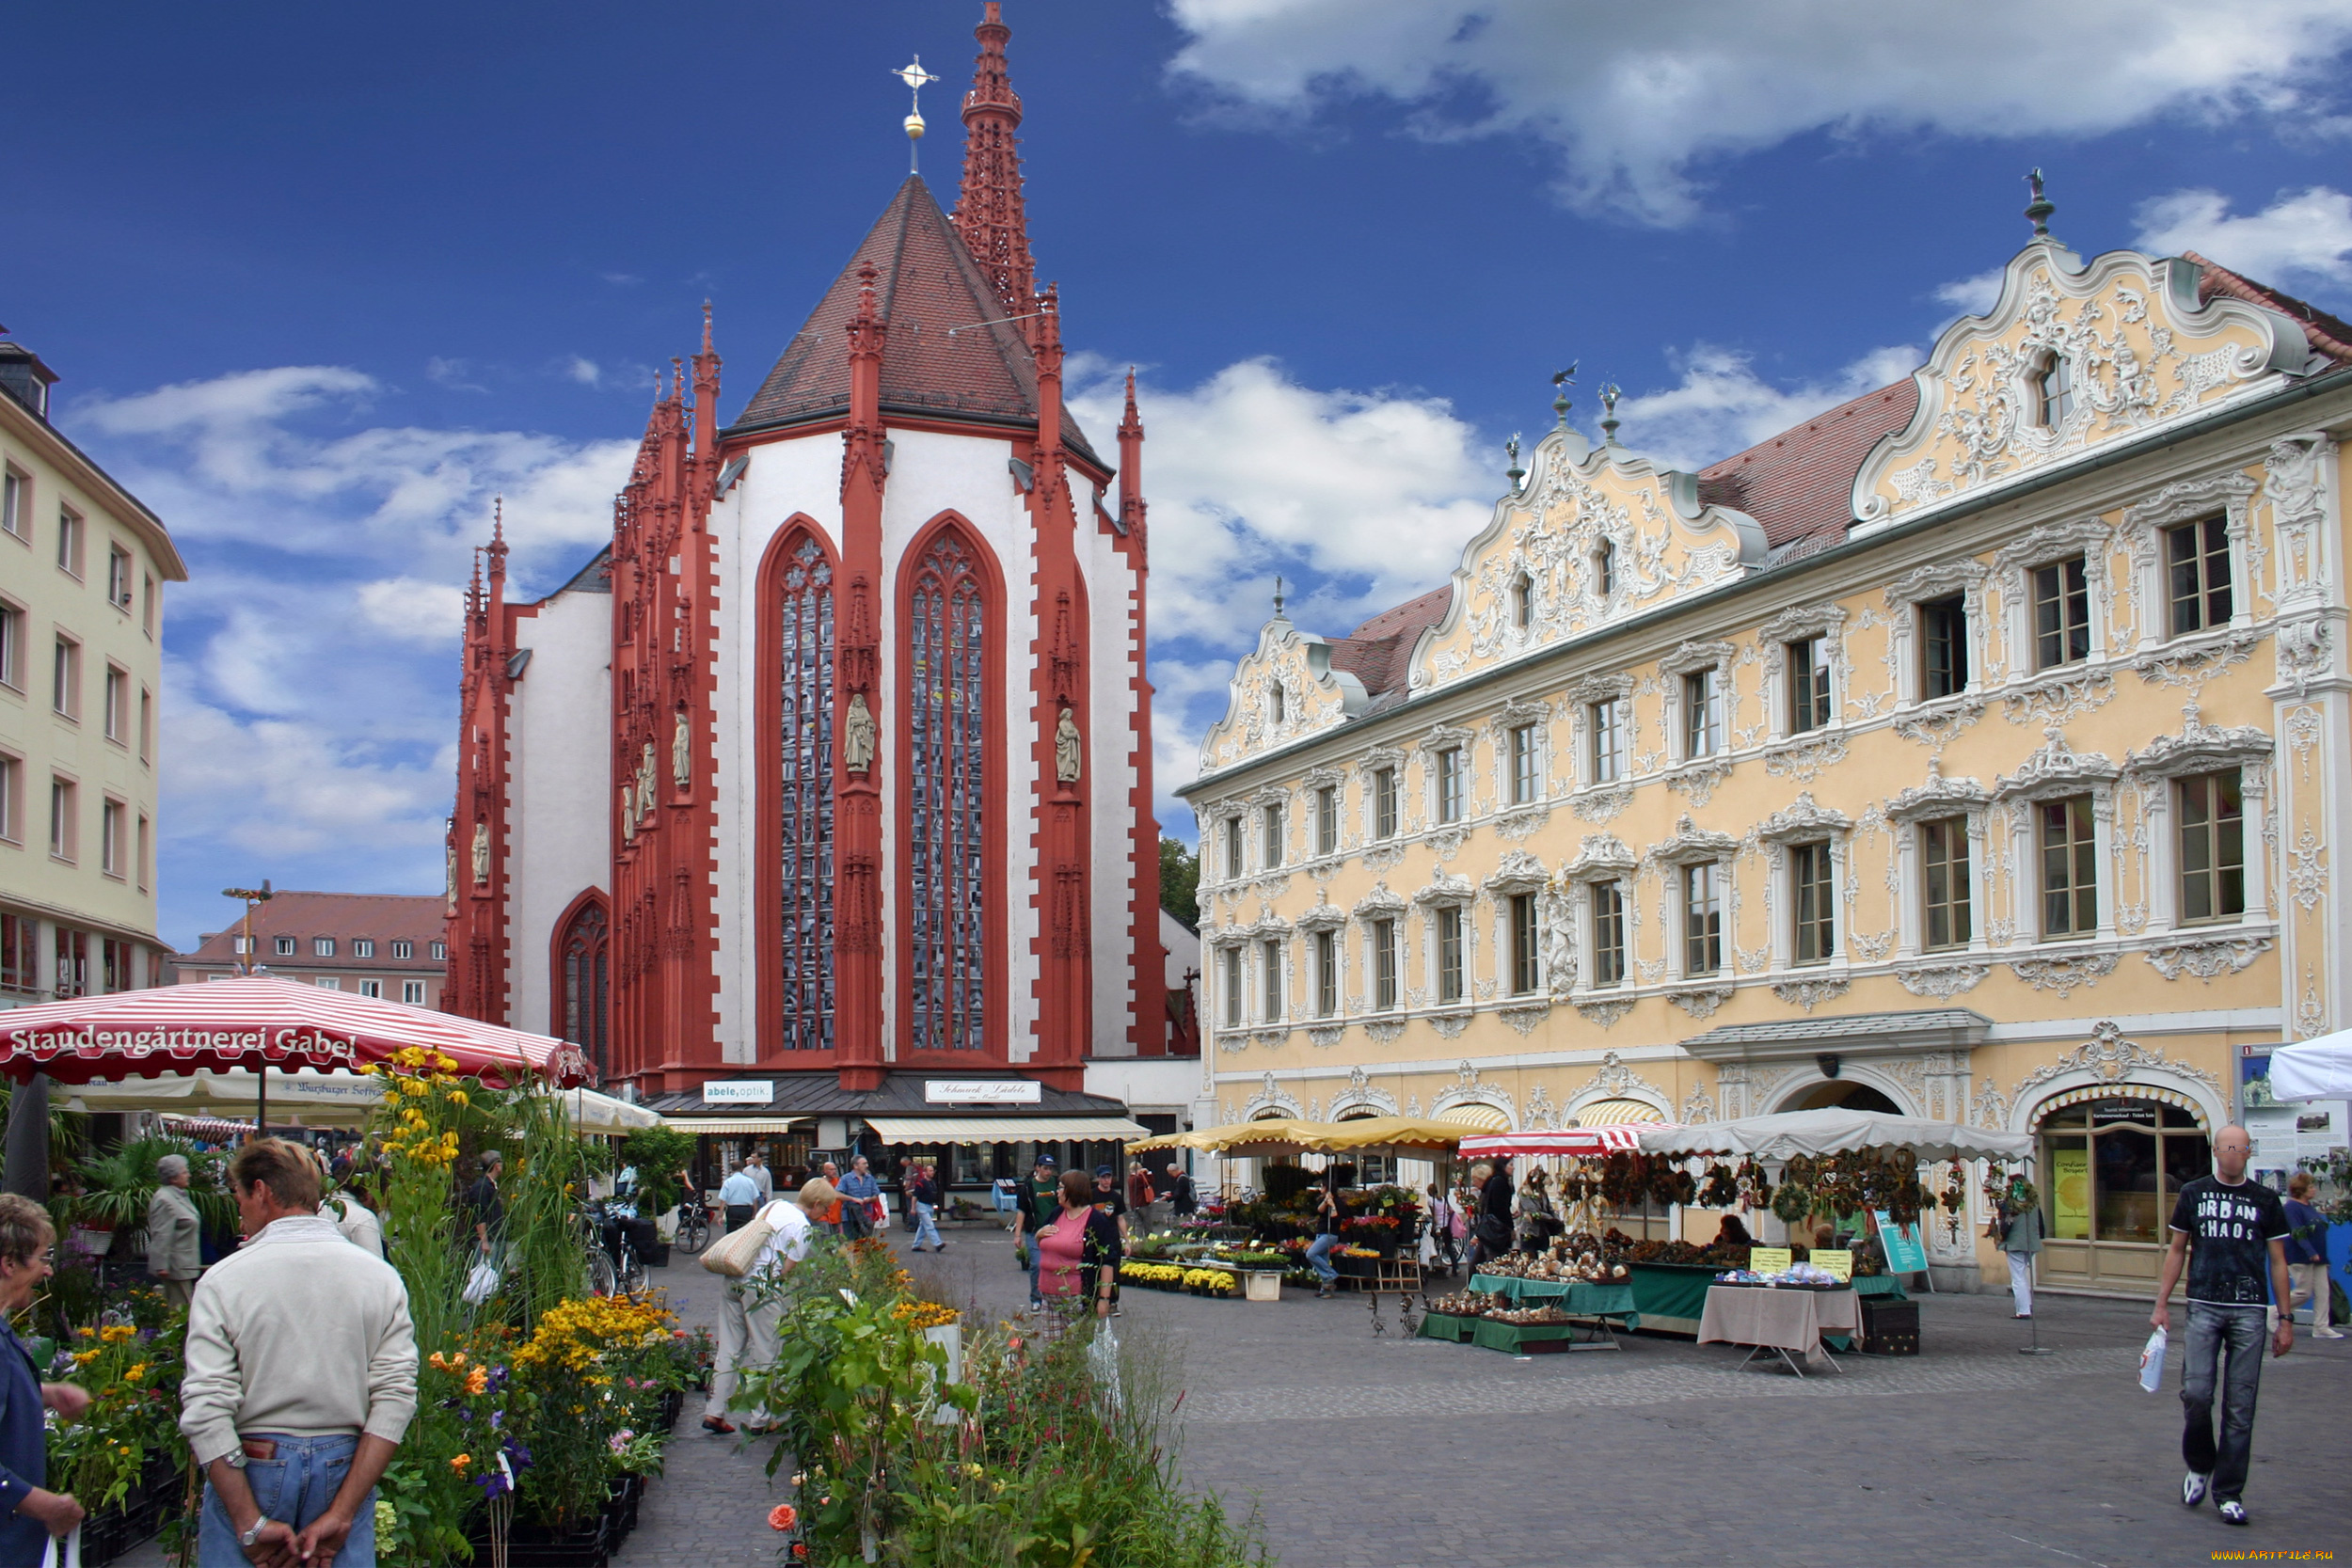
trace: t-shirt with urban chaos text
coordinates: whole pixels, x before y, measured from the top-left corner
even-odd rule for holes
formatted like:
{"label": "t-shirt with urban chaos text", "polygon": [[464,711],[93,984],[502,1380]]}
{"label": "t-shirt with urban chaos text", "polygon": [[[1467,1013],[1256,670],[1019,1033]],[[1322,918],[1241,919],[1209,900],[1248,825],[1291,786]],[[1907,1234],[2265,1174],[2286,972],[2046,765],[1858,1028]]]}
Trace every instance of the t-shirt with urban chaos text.
{"label": "t-shirt with urban chaos text", "polygon": [[2233,1186],[2208,1176],[2184,1184],[2169,1224],[2171,1229],[2190,1236],[2190,1253],[2186,1296],[2191,1302],[2237,1307],[2260,1307],[2268,1303],[2268,1243],[2290,1234],[2279,1193],[2249,1178]]}

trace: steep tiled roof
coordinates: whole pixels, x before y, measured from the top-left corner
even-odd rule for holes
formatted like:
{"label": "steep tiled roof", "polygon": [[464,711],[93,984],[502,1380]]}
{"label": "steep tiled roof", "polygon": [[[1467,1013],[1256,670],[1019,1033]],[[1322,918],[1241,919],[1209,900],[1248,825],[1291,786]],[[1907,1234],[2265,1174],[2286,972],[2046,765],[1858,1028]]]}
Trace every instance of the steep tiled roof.
{"label": "steep tiled roof", "polygon": [[1917,405],[1916,385],[1908,379],[1863,395],[1702,470],[1697,478],[1700,500],[1749,514],[1763,527],[1768,546],[1776,550],[1797,539],[1822,533],[1841,534],[1852,523],[1851,488],[1865,457],[1880,438],[1907,425]]}
{"label": "steep tiled roof", "polygon": [[1442,619],[1451,604],[1452,589],[1449,583],[1370,618],[1347,637],[1330,644],[1330,667],[1355,674],[1374,699],[1406,687],[1410,656],[1421,633]]}
{"label": "steep tiled roof", "polygon": [[[287,936],[296,939],[295,959],[301,967],[344,969],[378,967],[409,973],[441,966],[428,958],[431,943],[444,936],[444,899],[437,895],[363,895],[282,890],[254,910],[252,919],[259,961],[265,965],[275,958],[273,937]],[[179,959],[184,965],[228,965],[239,961],[230,939],[243,932],[242,922],[228,930],[201,935],[198,947]],[[338,949],[331,959],[316,959],[310,942],[317,937],[335,938]],[[377,944],[373,958],[355,958],[351,945],[353,939],[373,939]],[[392,959],[389,943],[398,939],[415,943],[413,958]]]}
{"label": "steep tiled roof", "polygon": [[[923,181],[910,175],[730,430],[735,433],[838,416],[848,409],[850,388],[847,328],[858,307],[859,267],[869,261],[878,269],[876,311],[888,323],[879,394],[883,411],[1013,424],[1037,419],[1036,367],[1018,326],[1001,321],[1006,312]],[[1062,439],[1099,464],[1074,420],[1065,410]]]}
{"label": "steep tiled roof", "polygon": [[2201,304],[2219,294],[2233,297],[2276,309],[2295,318],[2300,324],[2312,349],[2338,365],[2352,364],[2352,325],[2298,299],[2222,267],[2193,251],[2185,251],[2184,258],[2201,268],[2199,290]]}

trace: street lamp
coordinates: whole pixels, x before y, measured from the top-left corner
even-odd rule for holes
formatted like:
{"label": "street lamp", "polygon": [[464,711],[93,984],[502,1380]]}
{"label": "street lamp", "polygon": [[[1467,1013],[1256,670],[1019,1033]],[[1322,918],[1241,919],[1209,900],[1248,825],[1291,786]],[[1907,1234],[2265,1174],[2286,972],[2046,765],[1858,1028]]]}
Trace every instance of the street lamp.
{"label": "street lamp", "polygon": [[[258,889],[225,888],[221,895],[244,901],[245,907],[242,941],[245,961],[242,972],[248,976],[253,974],[256,950],[251,927],[252,911],[261,903],[268,901],[274,896],[269,879],[264,879]],[[258,1088],[255,1136],[266,1138],[266,1060],[256,1065]]]}

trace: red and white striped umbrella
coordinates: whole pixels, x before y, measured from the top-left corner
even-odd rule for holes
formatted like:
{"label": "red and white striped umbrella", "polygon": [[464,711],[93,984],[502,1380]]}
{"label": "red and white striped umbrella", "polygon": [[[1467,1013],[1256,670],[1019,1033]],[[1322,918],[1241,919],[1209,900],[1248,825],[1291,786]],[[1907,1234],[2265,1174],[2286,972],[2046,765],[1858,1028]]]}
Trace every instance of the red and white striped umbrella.
{"label": "red and white striped umbrella", "polygon": [[1592,1156],[1638,1151],[1640,1134],[1645,1126],[1655,1132],[1659,1124],[1629,1124],[1551,1131],[1532,1131],[1465,1136],[1458,1148],[1463,1158],[1484,1155],[1561,1155]]}
{"label": "red and white striped umbrella", "polygon": [[250,976],[208,983],[177,985],[65,1001],[0,1012],[0,1072],[23,1081],[38,1071],[65,1084],[238,1069],[358,1069],[410,1046],[436,1049],[458,1063],[458,1073],[506,1088],[532,1078],[567,1086],[587,1077],[587,1065],[575,1045],[557,1038],[524,1033],[453,1015],[268,976]]}

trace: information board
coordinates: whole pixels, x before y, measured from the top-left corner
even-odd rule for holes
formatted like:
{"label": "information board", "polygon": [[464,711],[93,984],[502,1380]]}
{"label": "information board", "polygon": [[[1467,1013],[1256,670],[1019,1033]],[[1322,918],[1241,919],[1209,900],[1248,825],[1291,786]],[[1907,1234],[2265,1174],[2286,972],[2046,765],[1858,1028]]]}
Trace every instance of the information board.
{"label": "information board", "polygon": [[1887,1212],[1878,1211],[1873,1215],[1887,1259],[1888,1273],[1898,1275],[1924,1272],[1929,1267],[1918,1223],[1897,1227]]}
{"label": "information board", "polygon": [[1793,1261],[1791,1250],[1786,1247],[1769,1247],[1758,1246],[1751,1248],[1749,1269],[1758,1275],[1772,1275],[1785,1274],[1790,1267]]}
{"label": "information board", "polygon": [[1852,1275],[1852,1254],[1851,1250],[1816,1248],[1810,1254],[1810,1261],[1840,1281],[1851,1281]]}

